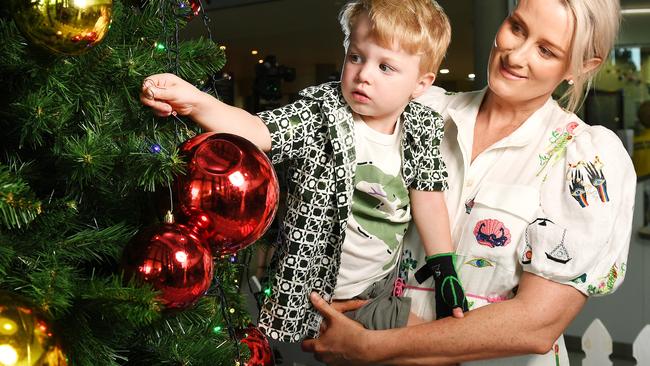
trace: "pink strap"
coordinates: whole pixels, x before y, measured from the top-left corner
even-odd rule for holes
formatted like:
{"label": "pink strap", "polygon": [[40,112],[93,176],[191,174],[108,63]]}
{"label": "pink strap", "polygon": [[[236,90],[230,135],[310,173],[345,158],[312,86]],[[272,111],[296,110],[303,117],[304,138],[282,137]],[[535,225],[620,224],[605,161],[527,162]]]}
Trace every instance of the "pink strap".
{"label": "pink strap", "polygon": [[[406,284],[402,278],[397,278],[394,283],[393,292],[393,296],[402,297],[405,289],[411,289],[421,291],[429,291],[434,292],[434,288],[414,286]],[[480,299],[492,303],[502,302],[508,300],[508,298],[504,296],[483,296],[472,294],[466,293],[466,297],[471,298]]]}

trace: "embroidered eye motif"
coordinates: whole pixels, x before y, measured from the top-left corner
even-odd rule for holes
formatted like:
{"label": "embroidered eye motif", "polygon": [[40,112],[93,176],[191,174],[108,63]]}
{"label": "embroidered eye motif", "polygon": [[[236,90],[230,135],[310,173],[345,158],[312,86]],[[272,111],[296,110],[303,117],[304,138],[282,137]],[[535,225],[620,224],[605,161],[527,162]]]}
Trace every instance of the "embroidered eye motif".
{"label": "embroidered eye motif", "polygon": [[475,258],[464,263],[478,268],[490,267],[494,265],[489,261],[487,259],[481,258]]}

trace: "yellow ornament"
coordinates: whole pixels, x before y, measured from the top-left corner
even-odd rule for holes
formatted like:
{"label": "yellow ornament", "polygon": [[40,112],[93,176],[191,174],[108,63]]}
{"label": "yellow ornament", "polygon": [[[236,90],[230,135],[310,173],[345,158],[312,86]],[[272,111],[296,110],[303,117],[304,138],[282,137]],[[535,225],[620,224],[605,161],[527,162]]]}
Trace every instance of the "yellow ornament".
{"label": "yellow ornament", "polygon": [[0,366],[66,366],[67,362],[64,354],[54,339],[50,325],[44,316],[32,308],[25,302],[6,292],[0,292]]}
{"label": "yellow ornament", "polygon": [[16,24],[26,38],[35,45],[59,53],[69,55],[77,55],[85,52],[101,42],[107,34],[111,22],[112,0],[12,0],[13,6],[13,17]]}

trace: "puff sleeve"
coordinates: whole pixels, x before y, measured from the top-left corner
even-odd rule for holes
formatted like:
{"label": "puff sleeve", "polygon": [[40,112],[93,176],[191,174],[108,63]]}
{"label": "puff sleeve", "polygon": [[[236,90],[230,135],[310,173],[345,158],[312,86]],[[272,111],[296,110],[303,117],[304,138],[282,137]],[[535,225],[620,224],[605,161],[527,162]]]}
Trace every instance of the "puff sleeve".
{"label": "puff sleeve", "polygon": [[520,245],[520,260],[524,270],[556,282],[572,286],[588,296],[603,295],[613,292],[624,280],[631,231],[636,184],[636,176],[629,156],[616,135],[605,127],[581,125],[576,131],[573,141],[567,145],[564,156],[551,166],[540,190],[540,206],[536,220],[527,227],[524,240]]}

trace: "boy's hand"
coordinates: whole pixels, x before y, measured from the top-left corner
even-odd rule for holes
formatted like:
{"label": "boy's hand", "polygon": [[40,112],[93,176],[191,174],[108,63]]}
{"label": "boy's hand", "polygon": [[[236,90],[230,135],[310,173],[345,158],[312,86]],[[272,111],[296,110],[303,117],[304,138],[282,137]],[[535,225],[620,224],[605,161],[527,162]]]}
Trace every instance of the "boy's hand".
{"label": "boy's hand", "polygon": [[158,74],[152,75],[144,79],[140,96],[140,101],[146,106],[150,107],[155,115],[162,117],[166,117],[172,114],[189,115],[192,111],[196,104],[201,98],[202,92],[189,83],[175,75],[166,73],[168,74]]}
{"label": "boy's hand", "polygon": [[421,283],[432,275],[434,279],[436,310],[436,318],[439,319],[452,315],[457,318],[463,318],[463,311],[468,311],[468,305],[462,285],[459,280],[455,269],[455,253],[444,253],[426,257],[425,267],[416,273],[416,279]]}

